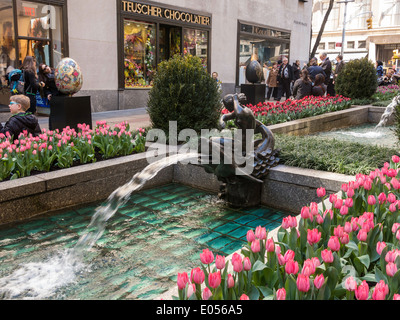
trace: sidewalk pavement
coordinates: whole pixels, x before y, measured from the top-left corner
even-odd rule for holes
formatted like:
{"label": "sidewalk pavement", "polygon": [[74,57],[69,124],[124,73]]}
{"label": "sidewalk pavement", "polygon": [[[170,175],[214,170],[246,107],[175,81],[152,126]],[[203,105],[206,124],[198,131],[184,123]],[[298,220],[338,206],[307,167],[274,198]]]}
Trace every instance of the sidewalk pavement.
{"label": "sidewalk pavement", "polygon": [[[130,129],[133,130],[140,128],[144,128],[151,125],[150,119],[145,108],[137,108],[139,109],[115,110],[111,111],[99,112],[92,113],[92,127],[96,127],[96,121],[105,121],[112,127],[116,124],[121,122],[126,121],[130,124]],[[48,129],[49,116],[38,115],[39,124],[42,129],[44,128]]]}

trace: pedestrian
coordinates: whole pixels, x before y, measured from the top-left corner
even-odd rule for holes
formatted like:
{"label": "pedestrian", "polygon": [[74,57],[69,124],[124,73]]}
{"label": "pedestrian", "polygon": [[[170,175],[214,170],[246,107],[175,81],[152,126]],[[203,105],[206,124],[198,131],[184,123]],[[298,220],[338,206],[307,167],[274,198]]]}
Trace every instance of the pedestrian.
{"label": "pedestrian", "polygon": [[32,134],[33,136],[37,136],[41,131],[37,118],[31,113],[27,111],[30,107],[30,100],[27,96],[23,95],[12,95],[10,98],[9,108],[10,110],[11,116],[4,126],[4,128],[0,122],[0,133],[5,134],[8,132],[14,139],[18,139],[18,137],[22,132],[26,130],[28,134]]}
{"label": "pedestrian", "polygon": [[327,55],[327,53],[323,52],[320,55],[321,64],[320,65],[324,71],[325,73],[325,84],[327,87],[327,94],[334,96],[335,94],[333,83],[332,64]]}
{"label": "pedestrian", "polygon": [[294,82],[299,79],[300,79],[300,62],[301,61],[297,60],[293,63],[293,70],[294,80],[293,80]]}
{"label": "pedestrian", "polygon": [[321,66],[318,66],[317,59],[318,58],[312,57],[314,58],[310,59],[309,66],[307,69],[309,73],[309,76],[312,82],[314,82],[317,74],[321,74],[325,77],[326,75],[324,71]]}
{"label": "pedestrian", "polygon": [[39,81],[44,83],[44,85],[40,91],[44,92],[43,93],[42,98],[46,98],[50,101],[53,95],[54,96],[60,95],[60,93],[56,85],[55,80],[55,76],[54,69],[51,68],[45,64],[40,64],[39,67],[38,79]]}
{"label": "pedestrian", "polygon": [[276,100],[280,101],[284,93],[286,95],[286,99],[289,99],[291,95],[290,86],[291,83],[293,79],[293,70],[292,66],[288,63],[288,59],[287,57],[283,57],[282,62],[282,64],[279,69],[278,74],[278,81],[279,87],[278,96]]}
{"label": "pedestrian", "polygon": [[219,90],[222,91],[222,83],[218,78],[218,74],[217,72],[213,72],[212,74],[212,78],[217,82]]}
{"label": "pedestrian", "polygon": [[339,54],[336,58],[337,63],[335,69],[334,74],[333,83],[334,85],[337,77],[343,69],[345,65],[345,64],[343,60],[343,56]]}
{"label": "pedestrian", "polygon": [[312,89],[312,95],[315,96],[325,96],[327,91],[327,87],[325,83],[325,77],[321,74],[317,74],[315,78],[315,82]]}
{"label": "pedestrian", "polygon": [[301,77],[297,80],[295,82],[293,88],[293,95],[297,101],[298,100],[301,99],[312,94],[312,84],[309,78],[309,74],[307,69],[303,69],[301,72]]}
{"label": "pedestrian", "polygon": [[277,96],[278,88],[277,78],[279,69],[278,68],[278,63],[276,62],[274,62],[272,67],[270,71],[269,72],[266,82],[267,86],[268,86],[267,99],[268,101],[271,97],[271,94],[276,100]]}
{"label": "pedestrian", "polygon": [[383,62],[381,60],[377,60],[376,63],[376,73],[378,78],[382,77],[384,75],[383,68]]}
{"label": "pedestrian", "polygon": [[44,82],[39,82],[38,77],[36,70],[36,61],[34,57],[30,56],[26,56],[23,62],[21,69],[24,73],[24,89],[25,95],[29,98],[30,102],[30,106],[27,111],[33,114],[37,113],[36,112],[36,94],[40,86],[44,86]]}

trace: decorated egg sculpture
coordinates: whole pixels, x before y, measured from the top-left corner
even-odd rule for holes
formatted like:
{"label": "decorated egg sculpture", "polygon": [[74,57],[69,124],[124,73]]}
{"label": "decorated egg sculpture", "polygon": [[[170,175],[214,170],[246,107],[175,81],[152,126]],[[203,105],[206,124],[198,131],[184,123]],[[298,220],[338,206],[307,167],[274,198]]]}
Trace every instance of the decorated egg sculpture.
{"label": "decorated egg sculpture", "polygon": [[257,60],[253,60],[247,65],[246,70],[246,78],[249,82],[253,83],[257,83],[261,81],[262,77],[263,69],[261,65]]}
{"label": "decorated egg sculpture", "polygon": [[79,66],[76,61],[70,58],[63,58],[58,64],[55,70],[55,81],[57,89],[62,93],[66,94],[71,96],[76,93],[82,88],[83,82],[83,78],[82,73]]}

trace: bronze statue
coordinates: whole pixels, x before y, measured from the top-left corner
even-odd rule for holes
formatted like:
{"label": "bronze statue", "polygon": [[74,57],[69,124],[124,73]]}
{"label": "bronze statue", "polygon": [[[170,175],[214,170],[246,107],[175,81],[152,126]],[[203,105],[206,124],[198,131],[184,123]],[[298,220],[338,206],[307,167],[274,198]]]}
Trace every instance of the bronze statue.
{"label": "bronze statue", "polygon": [[[220,196],[227,199],[229,204],[236,206],[245,206],[258,204],[260,200],[260,196],[255,189],[261,189],[262,179],[266,177],[270,168],[278,164],[279,158],[276,157],[278,150],[274,150],[275,141],[272,132],[263,124],[255,118],[252,110],[246,107],[246,96],[243,94],[229,94],[224,97],[223,101],[224,107],[232,113],[222,115],[219,123],[221,129],[224,129],[227,121],[233,120],[239,131],[239,135],[236,139],[222,137],[210,138],[208,142],[211,150],[208,163],[203,165],[206,171],[210,173],[214,173],[223,183]],[[228,159],[227,163],[221,162],[217,164],[212,164],[211,159],[214,150],[220,153],[220,159]],[[248,139],[253,137],[252,133],[257,134],[261,134],[261,139],[255,140],[252,149],[248,150]],[[240,164],[236,161],[235,152],[240,152],[243,160]],[[249,171],[248,164],[251,163],[251,170]]]}

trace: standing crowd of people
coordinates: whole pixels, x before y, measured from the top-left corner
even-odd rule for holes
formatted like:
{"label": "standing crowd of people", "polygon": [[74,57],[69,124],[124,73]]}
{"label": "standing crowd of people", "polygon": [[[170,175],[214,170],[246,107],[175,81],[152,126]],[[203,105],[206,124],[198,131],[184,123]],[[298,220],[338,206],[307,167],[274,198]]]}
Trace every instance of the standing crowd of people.
{"label": "standing crowd of people", "polygon": [[268,88],[266,94],[266,99],[269,100],[273,97],[275,101],[280,101],[284,95],[286,99],[291,97],[298,99],[311,95],[318,96],[331,95],[335,95],[334,83],[337,76],[343,69],[344,65],[343,58],[340,54],[336,57],[337,62],[335,70],[333,72],[332,63],[324,51],[319,57],[321,62],[319,65],[316,56],[310,60],[308,64],[304,65],[302,69],[300,66],[300,61],[296,60],[291,66],[288,62],[288,58],[284,57],[273,64],[269,72],[265,82]]}

